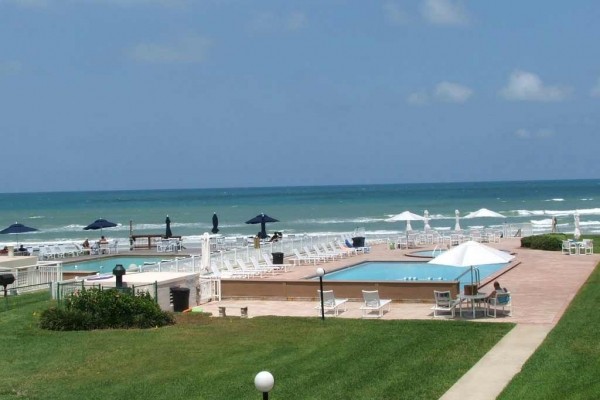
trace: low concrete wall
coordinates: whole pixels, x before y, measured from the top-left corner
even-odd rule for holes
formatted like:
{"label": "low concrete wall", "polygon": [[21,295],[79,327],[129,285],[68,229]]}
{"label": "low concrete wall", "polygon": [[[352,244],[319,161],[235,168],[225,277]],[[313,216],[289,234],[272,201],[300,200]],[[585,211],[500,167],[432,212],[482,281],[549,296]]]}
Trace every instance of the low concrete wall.
{"label": "low concrete wall", "polygon": [[[362,290],[378,290],[381,298],[391,299],[398,302],[433,302],[433,290],[450,291],[452,297],[456,297],[459,292],[459,286],[457,281],[426,282],[383,282],[369,281],[365,282],[347,281],[323,281],[323,290],[334,290],[336,297],[362,300]],[[221,294],[223,299],[253,299],[276,300],[316,300],[318,296],[319,284],[318,280],[287,280],[283,281],[250,279],[222,279],[221,284]]]}
{"label": "low concrete wall", "polygon": [[9,269],[21,267],[31,266],[35,266],[38,261],[38,257],[34,256],[15,256],[11,257],[7,256],[2,256],[0,259],[0,269]]}

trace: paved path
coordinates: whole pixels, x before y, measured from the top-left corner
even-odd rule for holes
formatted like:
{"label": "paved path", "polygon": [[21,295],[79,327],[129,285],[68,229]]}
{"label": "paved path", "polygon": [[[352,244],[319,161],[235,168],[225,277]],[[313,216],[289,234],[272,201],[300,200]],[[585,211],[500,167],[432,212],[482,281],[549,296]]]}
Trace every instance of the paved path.
{"label": "paved path", "polygon": [[[519,239],[511,238],[490,246],[514,251],[521,264],[497,278],[512,294],[513,316],[501,318],[479,318],[472,322],[513,322],[518,325],[512,330],[443,395],[441,399],[481,400],[495,399],[536,349],[559,320],[580,288],[600,261],[600,254],[571,256],[555,252],[521,249]],[[249,306],[249,317],[264,315],[289,316],[317,316],[319,311],[314,309],[316,302],[288,301],[226,300],[221,302],[203,304],[203,310],[218,315],[218,305],[239,306]],[[390,312],[385,314],[384,319],[432,319],[431,304],[407,303],[394,303]],[[355,262],[359,257],[374,260],[406,260],[405,253],[397,250],[388,250],[383,246],[377,246],[370,255],[357,256],[349,261],[337,261],[326,264],[328,271]],[[340,314],[340,318],[360,318],[359,302],[350,302],[347,311]],[[291,280],[314,274],[314,265],[286,274]],[[491,291],[491,279],[482,291]]]}

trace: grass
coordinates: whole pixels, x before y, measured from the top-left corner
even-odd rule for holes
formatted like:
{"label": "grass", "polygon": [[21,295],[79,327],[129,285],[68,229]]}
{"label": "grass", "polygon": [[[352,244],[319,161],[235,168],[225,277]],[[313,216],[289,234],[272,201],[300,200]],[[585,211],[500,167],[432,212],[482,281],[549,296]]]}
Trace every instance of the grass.
{"label": "grass", "polygon": [[263,369],[275,375],[275,384],[270,399],[396,399],[401,398],[424,399],[438,398],[512,328],[513,324],[490,324],[455,321],[391,321],[335,319],[262,317],[249,319],[229,318],[210,318],[201,314],[180,315],[176,326],[147,330],[114,330],[83,332],[49,332],[37,328],[37,316],[50,302],[41,296],[37,301],[23,302],[21,306],[0,313],[0,342],[4,347],[4,354],[0,358],[0,399],[11,399],[256,399],[260,397],[253,384],[254,375]]}
{"label": "grass", "polygon": [[499,399],[597,399],[600,392],[600,339],[599,335],[600,321],[600,313],[598,308],[600,303],[600,264],[599,264],[573,301],[557,325],[534,354],[526,363],[521,371],[504,390]]}

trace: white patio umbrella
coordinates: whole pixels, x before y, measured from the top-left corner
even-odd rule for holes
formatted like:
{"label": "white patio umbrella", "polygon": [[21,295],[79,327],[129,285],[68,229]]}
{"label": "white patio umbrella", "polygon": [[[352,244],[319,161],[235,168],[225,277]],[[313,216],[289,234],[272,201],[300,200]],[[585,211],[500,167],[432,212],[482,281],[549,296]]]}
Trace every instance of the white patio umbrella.
{"label": "white patio umbrella", "polygon": [[210,261],[211,256],[210,251],[210,236],[208,232],[203,233],[202,241],[202,249],[201,268],[205,271],[210,270],[210,265],[211,259]]}
{"label": "white patio umbrella", "polygon": [[406,231],[411,231],[412,229],[410,222],[411,221],[417,221],[415,220],[421,221],[425,219],[421,216],[416,214],[409,211],[405,211],[403,212],[395,215],[385,220],[388,222],[406,221]]}
{"label": "white patio umbrella", "polygon": [[[429,261],[430,264],[451,266],[458,267],[469,267],[471,275],[471,286],[474,282],[473,275],[473,265],[484,265],[504,263],[510,262],[515,257],[507,253],[474,241],[467,241],[451,249],[444,252],[440,255]],[[473,317],[475,317],[475,309],[473,305]]]}
{"label": "white patio umbrella", "polygon": [[574,221],[575,227],[574,234],[573,234],[575,239],[577,240],[581,237],[580,224],[580,217],[578,212],[576,211],[575,210],[574,217]]}
{"label": "white patio umbrella", "polygon": [[495,218],[507,218],[501,214],[491,210],[484,208],[482,208],[478,210],[470,213],[469,213],[463,217],[466,218],[488,218],[486,217]]}
{"label": "white patio umbrella", "polygon": [[429,224],[430,217],[429,216],[429,212],[428,210],[424,210],[424,230],[431,230],[431,226]]}
{"label": "white patio umbrella", "polygon": [[461,229],[459,221],[460,217],[460,215],[459,210],[455,210],[455,225],[454,230],[456,231],[460,231]]}
{"label": "white patio umbrella", "polygon": [[485,245],[475,241],[468,241],[444,252],[440,255],[429,261],[428,263],[438,265],[444,265],[458,267],[471,267],[471,282],[473,285],[473,265],[484,265],[506,263],[512,260],[515,257],[508,253]]}

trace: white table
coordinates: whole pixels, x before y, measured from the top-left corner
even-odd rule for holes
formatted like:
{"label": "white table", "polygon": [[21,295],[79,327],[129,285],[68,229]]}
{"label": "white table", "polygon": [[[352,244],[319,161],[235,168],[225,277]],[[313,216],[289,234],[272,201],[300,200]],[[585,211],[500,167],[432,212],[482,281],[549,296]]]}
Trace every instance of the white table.
{"label": "white table", "polygon": [[486,293],[480,292],[478,293],[473,295],[459,294],[459,299],[461,308],[460,309],[460,315],[462,318],[462,302],[466,300],[468,302],[470,302],[472,310],[472,314],[473,318],[476,318],[476,310],[475,303],[482,300],[486,299],[488,295]]}

